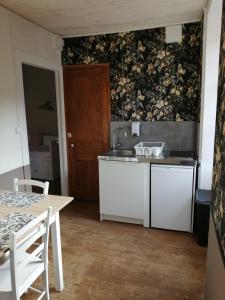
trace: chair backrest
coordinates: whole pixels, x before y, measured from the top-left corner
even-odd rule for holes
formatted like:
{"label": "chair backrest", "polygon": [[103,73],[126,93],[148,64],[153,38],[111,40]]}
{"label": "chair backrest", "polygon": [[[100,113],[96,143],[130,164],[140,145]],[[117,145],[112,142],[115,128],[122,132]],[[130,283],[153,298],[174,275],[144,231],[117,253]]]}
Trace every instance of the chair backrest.
{"label": "chair backrest", "polygon": [[13,188],[15,192],[18,192],[19,188],[19,185],[32,186],[37,186],[43,188],[43,193],[44,195],[48,195],[49,186],[49,182],[48,181],[44,182],[33,180],[18,180],[18,178],[14,178],[14,181]]}
{"label": "chair backrest", "polygon": [[[34,262],[35,258],[40,258],[43,263],[45,268],[47,268],[48,260],[48,248],[49,234],[50,220],[52,209],[50,206],[45,212],[41,214],[16,233],[14,232],[9,235],[10,261],[10,266],[11,280],[13,299],[18,299],[24,291],[21,291],[18,281],[18,277],[26,271],[26,267],[30,262]],[[35,276],[34,278],[29,278],[34,281],[31,284],[36,280]],[[40,238],[39,244],[35,244]],[[28,250],[29,248],[29,255],[26,255]],[[22,256],[25,259],[21,259]]]}

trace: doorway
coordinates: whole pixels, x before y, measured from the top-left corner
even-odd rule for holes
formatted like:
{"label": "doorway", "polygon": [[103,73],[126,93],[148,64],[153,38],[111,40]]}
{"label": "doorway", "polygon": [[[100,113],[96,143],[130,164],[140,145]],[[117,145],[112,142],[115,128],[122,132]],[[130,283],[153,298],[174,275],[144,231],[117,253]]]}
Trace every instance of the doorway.
{"label": "doorway", "polygon": [[31,178],[42,181],[50,181],[49,192],[51,194],[61,195],[60,157],[59,153],[58,132],[57,104],[56,101],[56,93],[55,72],[50,70],[26,64],[22,64],[23,83],[24,91],[25,106],[27,126],[28,142],[30,160]]}

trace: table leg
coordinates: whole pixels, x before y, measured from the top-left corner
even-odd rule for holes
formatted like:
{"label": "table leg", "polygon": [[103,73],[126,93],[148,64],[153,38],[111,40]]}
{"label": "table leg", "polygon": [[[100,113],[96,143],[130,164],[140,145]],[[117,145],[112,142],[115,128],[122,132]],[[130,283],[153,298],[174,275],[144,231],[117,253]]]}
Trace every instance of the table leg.
{"label": "table leg", "polygon": [[62,258],[61,244],[60,227],[59,213],[56,213],[55,215],[55,219],[52,224],[51,227],[52,246],[53,256],[54,271],[55,283],[55,287],[56,291],[62,291],[64,287],[63,275]]}

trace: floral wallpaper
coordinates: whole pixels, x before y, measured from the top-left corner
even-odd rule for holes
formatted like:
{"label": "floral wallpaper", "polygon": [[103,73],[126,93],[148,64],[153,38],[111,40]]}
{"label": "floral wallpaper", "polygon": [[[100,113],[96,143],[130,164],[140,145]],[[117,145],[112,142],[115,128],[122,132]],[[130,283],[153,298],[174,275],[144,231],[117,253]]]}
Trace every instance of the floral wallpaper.
{"label": "floral wallpaper", "polygon": [[63,64],[87,64],[110,63],[111,104],[112,120],[117,121],[139,120],[146,121],[164,120],[173,121],[184,121],[197,120],[198,116],[200,99],[200,83],[201,63],[200,58],[201,36],[201,23],[192,23],[183,25],[183,36],[182,43],[165,43],[165,28],[152,29],[121,33],[64,39],[64,48],[62,54],[62,58]]}
{"label": "floral wallpaper", "polygon": [[220,69],[219,73],[218,96],[217,110],[216,131],[215,144],[214,163],[213,186],[213,200],[212,207],[214,219],[219,239],[225,262],[225,2],[223,2],[223,8],[222,31],[221,37],[220,58]]}

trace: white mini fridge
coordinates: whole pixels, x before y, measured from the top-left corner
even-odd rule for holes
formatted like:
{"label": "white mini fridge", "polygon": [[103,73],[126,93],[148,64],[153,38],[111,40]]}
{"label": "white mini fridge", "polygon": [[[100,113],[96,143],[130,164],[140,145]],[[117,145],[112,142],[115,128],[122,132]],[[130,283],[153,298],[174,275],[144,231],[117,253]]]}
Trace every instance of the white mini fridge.
{"label": "white mini fridge", "polygon": [[151,207],[150,211],[151,227],[181,231],[192,232],[193,193],[194,175],[195,166],[158,165],[156,164],[151,166]]}

